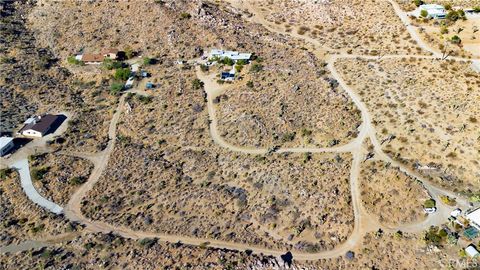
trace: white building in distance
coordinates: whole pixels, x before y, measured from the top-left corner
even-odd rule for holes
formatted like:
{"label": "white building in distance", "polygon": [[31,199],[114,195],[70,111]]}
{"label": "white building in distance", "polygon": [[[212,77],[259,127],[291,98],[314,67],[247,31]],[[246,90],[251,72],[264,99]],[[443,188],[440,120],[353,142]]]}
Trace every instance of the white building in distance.
{"label": "white building in distance", "polygon": [[466,217],[470,224],[478,230],[480,230],[480,208],[477,209],[466,214]]}
{"label": "white building in distance", "polygon": [[214,49],[210,51],[209,58],[216,58],[214,57],[223,58],[229,58],[235,61],[235,62],[240,60],[249,61],[252,55],[251,53],[240,53],[236,51],[227,51],[215,49]]}
{"label": "white building in distance", "polygon": [[425,5],[420,5],[417,18],[418,17],[420,17],[420,14],[422,10],[424,10],[428,12],[427,18],[436,19],[445,19],[447,15],[447,12],[444,6],[436,4],[423,4]]}

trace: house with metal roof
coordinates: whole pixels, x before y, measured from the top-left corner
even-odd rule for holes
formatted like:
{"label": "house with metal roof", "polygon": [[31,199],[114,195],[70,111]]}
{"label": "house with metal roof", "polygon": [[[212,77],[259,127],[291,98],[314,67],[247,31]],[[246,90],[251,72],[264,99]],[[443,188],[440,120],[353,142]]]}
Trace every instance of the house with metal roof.
{"label": "house with metal roof", "polygon": [[436,19],[445,19],[447,15],[446,8],[445,10],[444,6],[436,4],[423,4],[425,5],[420,5],[419,9],[420,11],[424,10],[428,12],[427,18]]}
{"label": "house with metal roof", "polygon": [[478,208],[474,210],[469,212],[465,215],[471,226],[475,227],[478,230],[480,230],[480,208]]}
{"label": "house with metal roof", "polygon": [[46,114],[41,116],[30,118],[26,121],[24,127],[18,132],[22,135],[32,137],[42,137],[51,131],[59,120],[59,116],[50,114]]}
{"label": "house with metal roof", "polygon": [[235,62],[241,60],[247,61],[251,59],[252,55],[251,53],[240,53],[236,51],[227,51],[215,49],[214,49],[210,51],[209,58],[216,58],[214,57],[223,58],[229,58],[235,61]]}
{"label": "house with metal roof", "polygon": [[5,155],[9,152],[14,148],[13,138],[11,137],[0,137],[0,157]]}

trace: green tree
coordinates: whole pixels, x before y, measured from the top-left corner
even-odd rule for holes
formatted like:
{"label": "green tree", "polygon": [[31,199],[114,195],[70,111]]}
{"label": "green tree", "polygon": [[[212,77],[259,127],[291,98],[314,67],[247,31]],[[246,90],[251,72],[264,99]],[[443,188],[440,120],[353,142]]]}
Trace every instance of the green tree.
{"label": "green tree", "polygon": [[427,208],[432,208],[436,206],[436,204],[435,200],[431,199],[427,199],[424,203],[424,207]]}
{"label": "green tree", "polygon": [[131,73],[131,72],[129,68],[119,68],[115,70],[114,78],[117,80],[121,80],[125,81],[126,80],[130,77]]}
{"label": "green tree", "polygon": [[428,11],[426,10],[421,10],[420,15],[420,16],[424,18],[428,17]]}
{"label": "green tree", "polygon": [[451,42],[455,44],[460,44],[462,41],[460,37],[456,35],[451,38]]}
{"label": "green tree", "polygon": [[126,49],[125,47],[124,53],[125,51],[125,55],[127,59],[131,59],[134,55],[133,49],[131,47],[127,47]]}
{"label": "green tree", "polygon": [[197,79],[195,79],[192,81],[192,85],[193,89],[197,89],[196,90],[203,88],[204,84],[201,80]]}
{"label": "green tree", "polygon": [[122,67],[122,63],[109,58],[105,58],[103,62],[102,61],[102,66],[106,69],[108,70],[117,69]]}
{"label": "green tree", "polygon": [[67,58],[67,62],[70,64],[75,65],[84,65],[84,63],[82,61],[78,60],[73,56],[71,56]]}
{"label": "green tree", "polygon": [[235,65],[235,69],[237,73],[238,71],[238,73],[242,71],[243,67],[242,65]]}
{"label": "green tree", "polygon": [[228,66],[233,66],[235,63],[233,59],[232,61],[232,59],[228,57],[225,57],[221,59],[220,63],[221,63]]}
{"label": "green tree", "polygon": [[152,59],[148,57],[144,57],[143,59],[143,63],[145,66],[149,65],[153,63],[153,60]]}
{"label": "green tree", "polygon": [[121,83],[115,82],[110,85],[110,94],[115,95],[117,95],[123,88],[123,84]]}
{"label": "green tree", "polygon": [[417,7],[425,3],[421,0],[413,0],[413,2]]}
{"label": "green tree", "polygon": [[202,65],[201,63],[200,68],[202,72],[206,72],[209,71],[209,67],[207,65],[203,64]]}

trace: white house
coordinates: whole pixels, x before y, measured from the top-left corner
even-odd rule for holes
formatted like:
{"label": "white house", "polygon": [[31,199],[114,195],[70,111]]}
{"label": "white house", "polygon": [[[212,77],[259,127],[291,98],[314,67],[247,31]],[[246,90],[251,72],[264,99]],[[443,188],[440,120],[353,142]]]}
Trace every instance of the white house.
{"label": "white house", "polygon": [[[444,6],[436,4],[423,4],[425,5],[420,5],[419,10],[419,14],[417,15],[420,15],[421,11],[424,10],[428,12],[427,18],[440,19],[445,19],[447,15],[446,8],[445,10]],[[421,16],[416,16],[419,17]]]}
{"label": "white house", "polygon": [[466,217],[470,224],[471,225],[477,229],[480,230],[480,208],[477,208],[477,209],[466,214]]}
{"label": "white house", "polygon": [[214,49],[210,51],[209,58],[219,57],[220,58],[225,58],[227,57],[235,61],[243,60],[247,61],[250,60],[250,59],[252,55],[251,53],[240,53],[236,51],[227,51],[215,49]]}
{"label": "white house", "polygon": [[24,127],[18,132],[22,135],[32,137],[42,137],[48,133],[52,128],[59,118],[57,115],[45,114],[46,115],[30,118],[26,120]]}
{"label": "white house", "polygon": [[476,246],[470,245],[465,249],[466,254],[470,257],[473,258],[474,258],[480,255],[479,251],[474,247]]}
{"label": "white house", "polygon": [[5,155],[14,147],[13,138],[11,137],[0,137],[0,156],[4,156]]}

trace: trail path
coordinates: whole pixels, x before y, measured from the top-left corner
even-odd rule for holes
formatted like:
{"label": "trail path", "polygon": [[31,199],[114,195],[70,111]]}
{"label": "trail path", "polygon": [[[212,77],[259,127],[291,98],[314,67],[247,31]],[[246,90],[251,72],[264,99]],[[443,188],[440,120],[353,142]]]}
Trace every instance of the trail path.
{"label": "trail path", "polygon": [[[406,224],[395,227],[388,227],[380,224],[365,211],[362,204],[358,181],[361,168],[361,164],[365,157],[365,142],[370,141],[373,145],[376,159],[389,163],[420,181],[431,197],[438,201],[440,195],[446,195],[457,198],[458,206],[463,207],[468,207],[468,202],[457,194],[437,187],[414,172],[395,161],[384,153],[379,142],[367,107],[356,93],[349,87],[335,68],[335,62],[339,59],[349,59],[356,58],[370,60],[416,58],[427,59],[441,59],[442,55],[432,49],[424,42],[410,23],[406,13],[402,11],[395,1],[389,0],[396,13],[405,25],[411,36],[423,50],[430,52],[432,56],[422,55],[386,55],[378,56],[352,55],[341,53],[326,56],[329,71],[347,93],[360,111],[362,119],[357,138],[344,145],[328,148],[278,148],[275,153],[295,152],[300,153],[309,152],[313,153],[330,152],[338,153],[349,152],[353,157],[350,174],[350,186],[354,216],[354,228],[352,233],[346,241],[333,249],[316,253],[308,253],[291,251],[295,260],[314,260],[342,256],[348,251],[357,247],[366,233],[381,228],[387,231],[421,232],[432,225],[439,225],[445,222],[452,208],[439,203],[437,213],[430,215],[427,219],[410,224]],[[106,168],[116,142],[116,127],[124,106],[125,98],[125,93],[121,98],[117,109],[111,121],[109,128],[109,134],[110,140],[106,149],[99,154],[83,153],[63,153],[69,155],[86,158],[92,161],[95,166],[87,182],[74,193],[64,210],[66,217],[73,221],[77,221],[86,226],[86,230],[94,232],[113,232],[125,237],[133,239],[152,237],[160,238],[160,241],[177,242],[198,246],[207,243],[211,247],[223,248],[243,251],[248,250],[266,255],[279,256],[287,251],[264,248],[252,245],[211,239],[190,237],[185,236],[132,230],[100,221],[92,221],[85,217],[81,211],[81,203],[83,199],[99,180]],[[270,149],[241,147],[227,142],[218,131],[218,121],[216,117],[214,99],[219,95],[228,90],[229,86],[219,86],[214,77],[203,73],[197,68],[197,77],[204,82],[204,88],[207,95],[207,105],[210,121],[210,134],[215,143],[231,151],[239,152],[247,154],[266,154]],[[267,29],[278,34],[289,35],[313,45],[311,51],[317,55],[324,55],[328,49],[323,47],[317,40],[292,33],[283,32],[255,12],[249,20],[262,25]],[[237,7],[254,11],[254,7],[246,1],[232,0],[232,4]],[[449,59],[467,62],[472,60],[458,57],[449,57]]]}

